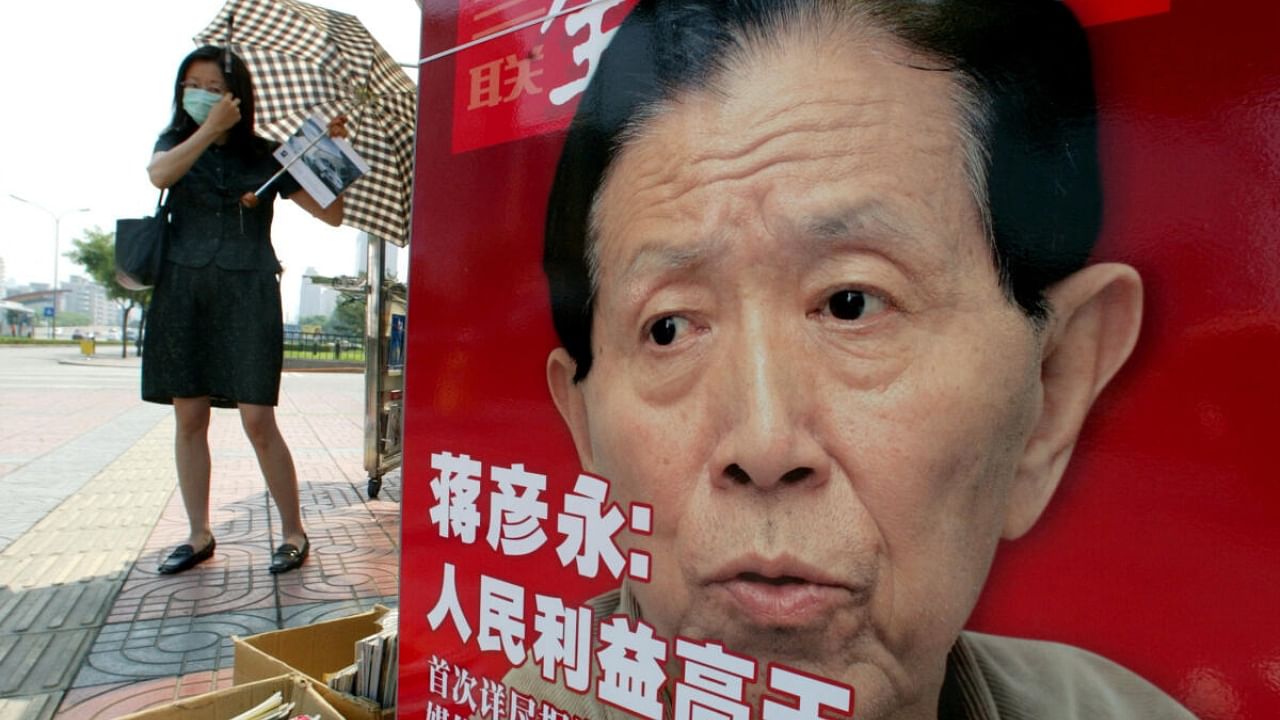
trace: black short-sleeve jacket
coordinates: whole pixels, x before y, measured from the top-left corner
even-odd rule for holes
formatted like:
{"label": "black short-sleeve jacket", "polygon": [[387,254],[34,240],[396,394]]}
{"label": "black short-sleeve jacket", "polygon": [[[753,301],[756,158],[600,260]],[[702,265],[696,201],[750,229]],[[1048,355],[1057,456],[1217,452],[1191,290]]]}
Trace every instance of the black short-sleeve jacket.
{"label": "black short-sleeve jacket", "polygon": [[[170,188],[169,204],[171,221],[166,259],[176,264],[191,267],[202,267],[213,261],[222,269],[279,271],[280,266],[271,243],[270,228],[273,217],[273,202],[277,196],[288,197],[301,188],[288,172],[274,182],[254,208],[245,208],[239,203],[242,194],[256,190],[279,169],[280,165],[270,153],[274,146],[263,139],[258,152],[248,159],[216,143],[205,150],[186,174]],[[175,133],[167,132],[160,136],[155,145],[155,152],[170,150],[181,141]]]}

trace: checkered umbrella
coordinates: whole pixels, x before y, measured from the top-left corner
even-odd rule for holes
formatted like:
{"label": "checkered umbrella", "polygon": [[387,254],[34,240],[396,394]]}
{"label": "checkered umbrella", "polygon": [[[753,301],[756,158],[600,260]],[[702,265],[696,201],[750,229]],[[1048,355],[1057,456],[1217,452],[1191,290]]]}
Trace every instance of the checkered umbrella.
{"label": "checkered umbrella", "polygon": [[344,193],[344,223],[402,246],[406,245],[410,202],[417,92],[413,82],[354,16],[292,0],[229,0],[212,22],[193,39],[197,45],[228,45],[244,59],[254,77],[257,132],[280,143],[293,136],[308,116],[319,115],[324,121],[345,112],[352,145],[372,169]]}

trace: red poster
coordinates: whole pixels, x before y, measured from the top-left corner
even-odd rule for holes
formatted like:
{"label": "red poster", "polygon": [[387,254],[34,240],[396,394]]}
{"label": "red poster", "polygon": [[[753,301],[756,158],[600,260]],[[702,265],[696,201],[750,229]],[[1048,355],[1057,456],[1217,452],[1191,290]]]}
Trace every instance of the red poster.
{"label": "red poster", "polygon": [[[582,0],[509,0],[505,2],[462,2],[458,9],[455,57],[451,124],[453,151],[460,152],[566,128],[600,53],[635,0],[608,0],[589,4]],[[580,7],[581,11],[562,14]]]}
{"label": "red poster", "polygon": [[1280,717],[1280,492],[1271,455],[1280,390],[1280,244],[1275,243],[1280,61],[1271,38],[1280,14],[1274,2],[1031,0],[1016,3],[914,2],[829,13],[812,2],[660,2],[652,0],[425,0],[420,99],[406,365],[399,716],[414,720],[640,718],[1130,717],[1242,719]]}

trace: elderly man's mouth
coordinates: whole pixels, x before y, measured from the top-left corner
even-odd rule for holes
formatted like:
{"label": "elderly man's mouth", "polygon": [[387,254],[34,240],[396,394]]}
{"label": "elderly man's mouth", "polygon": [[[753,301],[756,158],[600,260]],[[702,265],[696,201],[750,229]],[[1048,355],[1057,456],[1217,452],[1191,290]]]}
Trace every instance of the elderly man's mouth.
{"label": "elderly man's mouth", "polygon": [[810,626],[827,618],[836,610],[853,602],[856,594],[851,588],[812,568],[784,562],[763,563],[759,568],[729,568],[715,575],[710,585],[714,592],[720,593],[741,615],[743,619],[753,624],[772,627],[799,627]]}

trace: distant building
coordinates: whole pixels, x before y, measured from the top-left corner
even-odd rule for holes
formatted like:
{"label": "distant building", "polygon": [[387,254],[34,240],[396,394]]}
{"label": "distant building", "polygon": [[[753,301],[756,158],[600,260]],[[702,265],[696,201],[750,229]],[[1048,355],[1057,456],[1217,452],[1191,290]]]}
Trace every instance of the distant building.
{"label": "distant building", "polygon": [[[356,246],[356,275],[363,275],[367,273],[368,257],[368,245],[371,235],[366,232],[360,232],[357,237]],[[398,253],[400,248],[393,244],[384,242],[385,253],[384,258],[385,273],[387,277],[396,277],[398,273]]]}
{"label": "distant building", "polygon": [[[7,289],[8,293],[3,299],[21,304],[35,311],[43,317],[44,307],[52,306],[53,292],[49,283],[32,283]],[[65,288],[60,288],[58,294],[65,297]],[[61,301],[57,308],[62,309]]]}
{"label": "distant building", "polygon": [[0,256],[0,294],[2,294],[3,290],[6,286],[6,277],[5,264],[4,259]]}
{"label": "distant building", "polygon": [[123,310],[118,303],[110,299],[104,287],[82,276],[73,275],[60,287],[58,312],[70,311],[86,314],[90,319],[89,324],[100,326],[115,326],[121,323]]}
{"label": "distant building", "polygon": [[326,317],[331,315],[336,305],[338,293],[330,287],[312,284],[308,277],[319,274],[314,267],[307,267],[301,284],[298,319],[318,315]]}
{"label": "distant building", "polygon": [[[4,322],[11,326],[7,334],[16,335],[27,335],[38,327],[42,328],[48,326],[48,320],[44,313],[46,308],[51,307],[54,293],[47,283],[33,283],[29,285],[5,289],[9,292],[3,299],[7,306],[12,305],[24,307],[28,312],[25,317],[19,317],[8,312],[4,313]],[[58,295],[62,295],[66,292],[61,288]]]}

